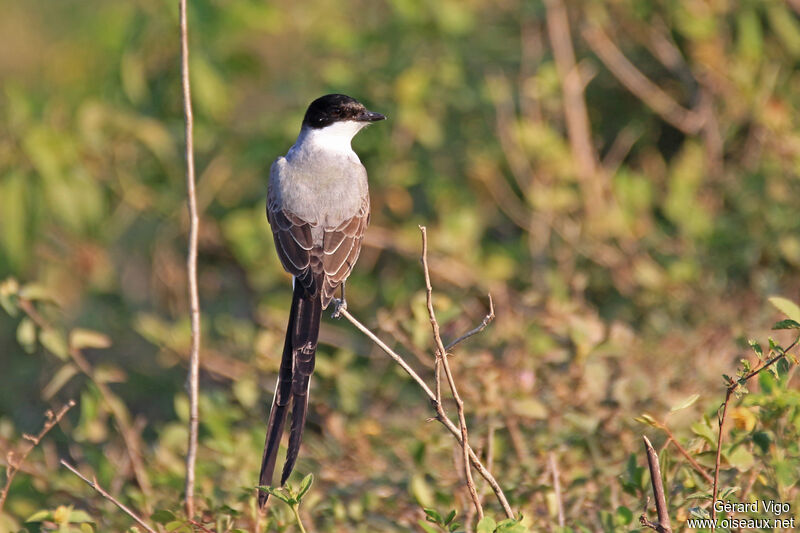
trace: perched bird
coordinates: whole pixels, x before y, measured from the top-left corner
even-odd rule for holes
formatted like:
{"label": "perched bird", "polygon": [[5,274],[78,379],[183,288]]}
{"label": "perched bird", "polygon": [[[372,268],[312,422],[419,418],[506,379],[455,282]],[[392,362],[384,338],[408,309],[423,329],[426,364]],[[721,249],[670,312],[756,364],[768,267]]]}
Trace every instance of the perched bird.
{"label": "perched bird", "polygon": [[[345,305],[344,284],[358,258],[364,233],[369,221],[370,205],[366,170],[351,147],[351,139],[368,124],[385,119],[384,115],[370,111],[353,98],[339,94],[329,94],[314,100],[307,109],[297,141],[284,157],[278,157],[271,167],[267,199],[267,217],[271,227],[277,252],[284,269],[293,276],[293,295],[278,378],[267,427],[259,484],[271,485],[278,450],[290,406],[292,411],[288,451],[281,478],[282,486],[291,473],[297,458],[306,418],[310,377],[313,372],[322,310],[327,308],[337,288],[341,287],[342,298],[338,305]],[[259,506],[263,506],[269,496],[265,491],[259,491]]]}

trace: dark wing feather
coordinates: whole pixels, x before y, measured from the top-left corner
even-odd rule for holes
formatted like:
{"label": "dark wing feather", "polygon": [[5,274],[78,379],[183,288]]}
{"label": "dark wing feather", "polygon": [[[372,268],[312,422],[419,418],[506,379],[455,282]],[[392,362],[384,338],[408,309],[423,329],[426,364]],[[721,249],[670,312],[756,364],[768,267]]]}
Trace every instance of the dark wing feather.
{"label": "dark wing feather", "polygon": [[326,308],[333,296],[335,291],[348,277],[359,254],[363,237],[369,218],[369,198],[365,197],[362,201],[362,206],[358,213],[351,218],[344,221],[335,228],[325,229],[323,234],[322,269],[325,275],[321,285],[323,308]]}

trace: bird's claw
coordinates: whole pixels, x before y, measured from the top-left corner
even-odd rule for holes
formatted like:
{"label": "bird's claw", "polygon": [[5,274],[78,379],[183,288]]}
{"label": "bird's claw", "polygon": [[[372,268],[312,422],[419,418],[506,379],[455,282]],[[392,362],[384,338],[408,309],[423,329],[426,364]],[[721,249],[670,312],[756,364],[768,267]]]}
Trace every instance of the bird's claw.
{"label": "bird's claw", "polygon": [[334,310],[332,314],[332,318],[337,319],[341,318],[341,311],[347,311],[347,304],[346,300],[342,299],[338,299],[334,298],[333,300],[334,304]]}

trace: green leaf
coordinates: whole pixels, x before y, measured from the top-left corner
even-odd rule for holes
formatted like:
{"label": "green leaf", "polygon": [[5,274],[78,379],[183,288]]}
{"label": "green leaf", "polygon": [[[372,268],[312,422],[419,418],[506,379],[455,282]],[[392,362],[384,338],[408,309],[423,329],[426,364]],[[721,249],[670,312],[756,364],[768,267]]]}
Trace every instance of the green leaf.
{"label": "green leaf", "polygon": [[785,319],[778,322],[773,325],[772,328],[774,330],[800,329],[800,323],[794,320],[790,319]]}
{"label": "green leaf", "polygon": [[38,300],[41,301],[55,301],[51,289],[43,285],[35,283],[30,283],[23,286],[19,291],[19,296],[25,300],[34,301]]}
{"label": "green leaf", "polygon": [[476,533],[494,533],[497,526],[496,521],[492,517],[488,516],[484,516],[478,523],[476,529]]}
{"label": "green leaf", "polygon": [[431,526],[423,520],[419,520],[417,523],[425,532],[426,533],[441,533],[437,529]]}
{"label": "green leaf", "polygon": [[625,506],[619,506],[616,511],[616,523],[623,525],[627,525],[631,523],[633,519],[633,512]]}
{"label": "green leaf", "polygon": [[800,323],[800,306],[790,300],[782,297],[775,296],[768,299],[770,303],[783,313],[790,319],[796,322]]}
{"label": "green leaf", "polygon": [[716,441],[717,437],[711,427],[707,423],[703,422],[697,422],[692,425],[691,429],[694,433],[702,438],[708,442],[712,446],[716,446]]}
{"label": "green leaf", "polygon": [[502,521],[497,524],[496,533],[527,533],[527,528],[520,524],[518,520],[511,518],[509,518]]}
{"label": "green leaf", "polygon": [[79,372],[78,368],[70,362],[67,362],[61,367],[42,390],[42,397],[45,401],[49,400],[73,377]]}
{"label": "green leaf", "polygon": [[448,525],[452,522],[458,512],[454,509],[450,511],[450,512],[444,520],[444,524]]}
{"label": "green leaf", "polygon": [[700,396],[699,394],[693,394],[677,404],[670,409],[670,412],[678,411],[686,408],[690,406],[695,403]]}
{"label": "green leaf", "polygon": [[280,500],[289,505],[292,505],[296,503],[292,497],[285,492],[285,489],[275,488],[268,486],[258,486],[259,489],[266,492],[272,496]]}
{"label": "green leaf", "polygon": [[430,508],[423,508],[426,515],[426,519],[430,522],[435,523],[439,525],[444,525],[443,519],[441,515],[437,510]]}
{"label": "green leaf", "polygon": [[31,353],[35,350],[36,336],[36,329],[35,325],[31,319],[26,317],[21,320],[17,329],[17,341],[27,353]]}
{"label": "green leaf", "polygon": [[655,419],[649,414],[644,413],[638,417],[634,418],[634,420],[641,423],[646,424],[654,428],[658,428],[660,427]]}
{"label": "green leaf", "polygon": [[755,461],[753,455],[746,449],[743,446],[739,446],[733,451],[727,454],[728,463],[740,471],[747,471],[752,467]]}
{"label": "green leaf", "polygon": [[68,521],[71,523],[80,523],[93,522],[93,520],[89,514],[85,511],[79,509],[77,510],[72,510],[69,515]]}
{"label": "green leaf", "polygon": [[[748,343],[756,354],[759,359],[759,360],[763,360],[763,351],[761,345],[754,339],[750,339],[749,338]],[[774,326],[773,329],[775,329]]]}
{"label": "green leaf", "polygon": [[433,505],[435,500],[433,491],[426,481],[423,475],[419,474],[412,475],[412,478],[410,484],[411,493],[419,504],[424,507]]}
{"label": "green leaf", "polygon": [[69,358],[68,347],[66,340],[61,332],[54,329],[42,329],[39,335],[39,339],[43,346],[54,355],[60,359],[65,361]]}
{"label": "green leaf", "polygon": [[176,520],[175,515],[170,511],[165,509],[161,509],[155,511],[151,516],[151,518],[154,522],[162,524],[166,524]]}
{"label": "green leaf", "polygon": [[25,520],[26,523],[37,522],[42,522],[46,520],[53,520],[53,514],[51,510],[39,510]]}
{"label": "green leaf", "polygon": [[297,497],[298,502],[300,502],[305,494],[308,492],[311,487],[314,480],[313,474],[309,473],[309,474],[305,476],[301,482],[300,486],[298,490]]}
{"label": "green leaf", "polygon": [[99,332],[86,329],[76,328],[71,331],[69,335],[69,346],[75,349],[80,350],[84,348],[92,348],[103,349],[111,346],[111,339],[106,335]]}

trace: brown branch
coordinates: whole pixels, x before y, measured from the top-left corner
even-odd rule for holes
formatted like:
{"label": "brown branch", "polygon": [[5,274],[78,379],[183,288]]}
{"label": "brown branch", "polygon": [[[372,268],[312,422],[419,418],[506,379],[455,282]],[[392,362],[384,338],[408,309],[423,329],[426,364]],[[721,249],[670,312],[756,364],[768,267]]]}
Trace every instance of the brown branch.
{"label": "brown branch", "polygon": [[661,533],[671,533],[672,531],[663,485],[658,457],[657,453],[646,436],[643,436],[650,474],[652,487],[655,498],[658,520],[657,524],[652,522],[646,516],[649,499],[648,499],[643,513],[640,517],[640,523],[644,526],[655,530]]}
{"label": "brown branch", "polygon": [[[134,428],[128,412],[124,404],[111,390],[105,382],[97,380],[92,366],[79,349],[68,345],[68,354],[81,372],[89,378],[98,390],[106,408],[112,413],[130,461],[134,476],[145,498],[144,504],[145,510],[149,512],[149,506],[148,501],[151,497],[152,489],[147,472],[141,459],[140,436],[138,431]],[[20,298],[18,302],[20,309],[38,326],[43,330],[55,330],[40,314],[30,300]]]}
{"label": "brown branch", "polygon": [[445,351],[449,351],[461,342],[472,336],[477,334],[484,330],[495,317],[495,313],[491,294],[488,295],[489,303],[489,311],[480,324],[471,330],[462,335],[450,343],[445,347]]}
{"label": "brown branch", "polygon": [[[472,475],[469,457],[468,431],[465,418],[463,402],[458,392],[449,364],[447,350],[444,346],[440,335],[439,326],[433,306],[432,295],[432,288],[428,266],[427,253],[427,235],[425,226],[419,226],[422,238],[422,254],[421,258],[426,286],[426,299],[429,318],[436,347],[437,371],[440,364],[444,371],[451,393],[456,404],[461,434],[461,443],[463,454],[465,479],[478,515],[479,520],[483,518],[484,514]],[[437,377],[437,388],[436,407],[440,416],[445,416],[438,379]]]}
{"label": "brown branch", "polygon": [[199,361],[200,339],[200,314],[197,275],[197,264],[199,220],[195,187],[195,176],[193,146],[193,117],[191,100],[186,0],[179,0],[181,53],[181,71],[185,126],[185,150],[186,178],[190,227],[187,260],[188,289],[190,297],[191,335],[191,349],[188,382],[190,406],[189,427],[186,461],[185,495],[187,516],[191,519],[194,515],[194,490],[198,427]]}
{"label": "brown branch", "polygon": [[78,470],[62,459],[60,463],[92,488],[103,497],[112,503],[125,513],[141,526],[149,533],[157,533],[154,529],[145,522],[129,508],[117,500],[99,485],[95,477],[90,480],[81,474]]}
{"label": "brown branch", "polygon": [[[395,352],[385,343],[344,308],[339,308],[340,315],[346,319],[370,339],[396,362],[400,365],[407,374],[419,385],[434,406],[436,401],[436,395],[425,382],[406,362],[400,355]],[[493,475],[483,464],[471,448],[467,446],[470,461],[473,466],[491,487],[508,518],[514,518],[515,516],[501,487]],[[461,446],[461,433],[458,427],[447,418],[442,419],[438,417],[434,418],[444,425]]]}
{"label": "brown branch", "polygon": [[600,212],[604,198],[604,185],[598,172],[597,156],[592,141],[591,127],[584,95],[585,85],[576,62],[566,6],[562,0],[545,0],[547,27],[558,74],[562,85],[564,114],[567,126],[567,131],[573,155],[575,159],[585,208],[588,214]]}
{"label": "brown branch", "polygon": [[24,434],[23,439],[30,442],[18,457],[13,451],[8,451],[6,459],[6,479],[5,484],[0,494],[0,515],[2,513],[11,485],[16,475],[23,467],[25,461],[31,452],[41,441],[46,434],[54,427],[58,424],[65,415],[75,404],[75,400],[70,400],[55,413],[51,410],[47,410],[45,414],[47,419],[39,433],[36,436]]}
{"label": "brown branch", "polygon": [[617,79],[631,92],[663,119],[676,128],[688,135],[696,134],[703,125],[705,119],[703,114],[684,108],[658,86],[638,70],[624,55],[603,30],[597,27],[585,27],[581,33],[592,50]]}
{"label": "brown branch", "polygon": [[785,349],[781,349],[779,354],[757,368],[748,373],[742,377],[735,380],[731,380],[726,390],[726,394],[724,402],[721,407],[722,411],[718,418],[719,429],[718,434],[718,440],[715,459],[715,466],[712,493],[712,506],[711,516],[712,520],[716,518],[716,511],[713,504],[717,499],[720,464],[721,460],[721,453],[723,429],[729,403],[732,395],[740,385],[744,384],[750,379],[771,366],[778,361],[786,356],[788,351],[795,347],[800,340],[800,336]]}
{"label": "brown branch", "polygon": [[712,483],[713,481],[711,476],[688,452],[678,441],[668,426],[664,423],[654,419],[653,421],[659,429],[661,429],[667,434],[668,438],[665,447],[671,443],[675,445],[680,453],[687,459],[691,465],[708,483]]}

